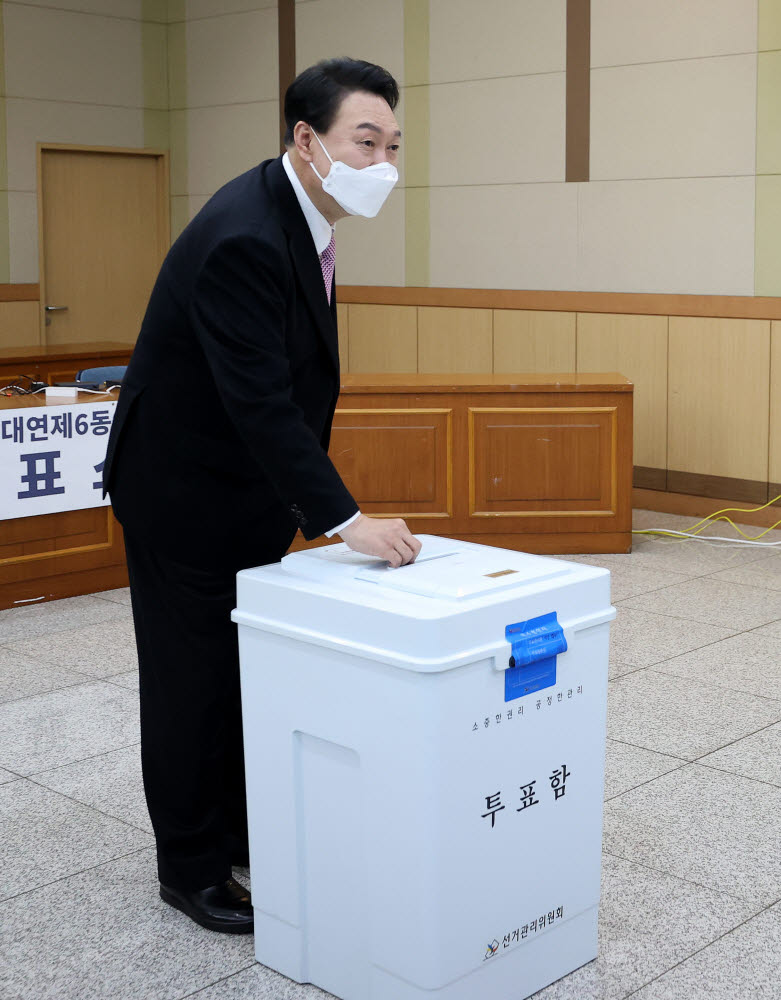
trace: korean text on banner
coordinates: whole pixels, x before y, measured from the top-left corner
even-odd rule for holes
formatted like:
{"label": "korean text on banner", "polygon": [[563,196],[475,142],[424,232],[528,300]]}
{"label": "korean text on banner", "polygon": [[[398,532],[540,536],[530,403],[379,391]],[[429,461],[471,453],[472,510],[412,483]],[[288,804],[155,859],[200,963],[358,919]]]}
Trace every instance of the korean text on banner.
{"label": "korean text on banner", "polygon": [[0,520],[104,506],[110,502],[102,496],[102,475],[109,433],[117,401],[102,401],[0,411]]}

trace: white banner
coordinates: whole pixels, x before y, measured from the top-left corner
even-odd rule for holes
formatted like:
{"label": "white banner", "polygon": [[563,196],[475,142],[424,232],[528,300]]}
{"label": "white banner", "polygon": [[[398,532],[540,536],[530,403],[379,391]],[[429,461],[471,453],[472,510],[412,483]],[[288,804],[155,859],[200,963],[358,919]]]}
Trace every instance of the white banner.
{"label": "white banner", "polygon": [[104,506],[110,502],[102,498],[102,474],[109,433],[117,401],[100,401],[0,411],[0,520]]}

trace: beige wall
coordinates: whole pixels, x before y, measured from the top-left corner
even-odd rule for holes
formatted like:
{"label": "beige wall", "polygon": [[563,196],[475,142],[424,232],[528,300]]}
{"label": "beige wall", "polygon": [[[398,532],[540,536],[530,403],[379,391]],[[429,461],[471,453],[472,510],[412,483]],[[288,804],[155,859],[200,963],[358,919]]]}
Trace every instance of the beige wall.
{"label": "beige wall", "polygon": [[[591,182],[564,182],[565,128],[566,0],[321,0],[297,4],[298,68],[341,50],[379,61],[394,72],[402,85],[400,118],[408,140],[401,184],[377,221],[351,220],[339,226],[338,278],[350,284],[752,295],[755,289],[755,241],[768,244],[766,218],[775,217],[774,175],[761,179],[769,212],[755,221],[758,122],[774,121],[772,98],[757,104],[759,8],[776,0],[657,0],[592,0]],[[769,51],[764,56],[764,90],[771,94],[777,74]],[[764,253],[764,273],[773,270]]]}
{"label": "beige wall", "polygon": [[[592,0],[591,182],[564,183],[566,0],[301,0],[296,5],[297,67],[343,52],[380,62],[393,72],[403,89],[398,115],[407,138],[401,181],[377,221],[345,220],[338,228],[337,276],[339,283],[751,295],[781,292],[780,244],[771,221],[781,214],[781,75],[778,0]],[[38,280],[34,150],[36,140],[134,146],[170,144],[174,236],[223,182],[278,151],[277,0],[57,0],[2,1],[5,151],[0,157],[0,275],[15,283]]]}
{"label": "beige wall", "polygon": [[277,0],[170,0],[168,7],[168,46],[171,147],[172,234],[174,238],[217,189],[232,178],[279,152]]}
{"label": "beige wall", "polygon": [[7,261],[0,260],[11,283],[38,282],[38,255],[36,181],[36,142],[53,142],[136,147],[145,145],[145,128],[149,114],[166,114],[167,100],[162,84],[165,79],[165,5],[132,0],[58,0],[56,5],[46,0],[25,0],[24,4],[6,0],[0,7],[3,23],[6,134],[5,151],[8,225]]}
{"label": "beige wall", "polygon": [[677,0],[592,0],[591,182],[564,184],[564,122],[565,0],[488,0],[478,5],[466,0],[431,0],[430,7],[430,282],[432,286],[733,294],[753,294],[757,49],[757,13],[755,0],[721,0],[681,3]]}
{"label": "beige wall", "polygon": [[[407,141],[399,185],[377,220],[345,219],[337,229],[337,279],[340,284],[732,294],[781,294],[780,228],[772,222],[781,216],[781,14],[780,0],[592,0],[591,182],[564,182],[565,0],[297,0],[296,19],[298,70],[319,58],[345,52],[380,62],[393,72],[401,86],[400,120]],[[3,33],[0,111],[0,281],[35,282],[38,278],[35,142],[50,141],[129,146],[170,146],[173,232],[174,236],[223,182],[278,151],[277,0],[33,0],[0,0]],[[526,357],[512,325],[495,342],[506,357]],[[566,352],[559,341],[538,350],[553,364]]]}
{"label": "beige wall", "polygon": [[[403,96],[396,114],[404,132],[404,25],[405,5],[403,0],[299,0],[296,5],[296,68],[298,73],[320,59],[343,55],[364,59],[386,67],[398,81]],[[405,177],[402,165],[400,180],[377,219],[348,218],[340,222],[336,230],[336,279],[337,283],[403,285],[405,281]]]}
{"label": "beige wall", "polygon": [[591,182],[580,190],[580,289],[753,295],[754,288],[754,219],[757,59],[757,0],[657,0],[652,6],[640,0],[592,0],[592,115]]}

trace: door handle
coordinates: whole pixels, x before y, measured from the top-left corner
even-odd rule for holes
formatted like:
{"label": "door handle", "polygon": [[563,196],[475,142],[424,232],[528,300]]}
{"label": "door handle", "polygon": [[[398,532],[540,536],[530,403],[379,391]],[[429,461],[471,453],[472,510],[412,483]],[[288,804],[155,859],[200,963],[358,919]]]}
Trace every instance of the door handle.
{"label": "door handle", "polygon": [[44,307],[46,312],[64,311],[69,308],[66,306],[59,306],[47,305]]}

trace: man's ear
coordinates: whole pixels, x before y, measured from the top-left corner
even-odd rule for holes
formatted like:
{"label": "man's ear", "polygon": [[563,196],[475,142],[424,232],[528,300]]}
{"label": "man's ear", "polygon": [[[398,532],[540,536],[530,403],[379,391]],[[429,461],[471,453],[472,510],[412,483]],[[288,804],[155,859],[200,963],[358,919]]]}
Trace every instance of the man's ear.
{"label": "man's ear", "polygon": [[302,160],[306,162],[313,162],[313,155],[311,149],[313,138],[312,130],[308,124],[302,121],[298,121],[295,126],[293,133],[295,147]]}

